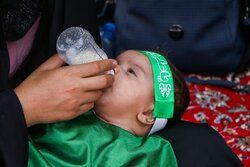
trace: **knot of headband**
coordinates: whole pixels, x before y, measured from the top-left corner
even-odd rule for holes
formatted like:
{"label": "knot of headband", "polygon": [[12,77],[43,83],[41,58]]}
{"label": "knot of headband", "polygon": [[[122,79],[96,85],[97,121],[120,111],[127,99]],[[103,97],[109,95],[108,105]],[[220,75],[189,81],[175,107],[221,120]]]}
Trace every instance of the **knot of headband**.
{"label": "knot of headband", "polygon": [[166,59],[160,54],[155,52],[147,51],[138,51],[148,57],[149,60],[151,64],[153,74],[154,88],[154,107],[153,116],[155,120],[154,124],[149,133],[149,135],[164,128],[166,126],[167,122],[168,119],[173,118],[174,108],[174,86],[172,73],[169,65]]}

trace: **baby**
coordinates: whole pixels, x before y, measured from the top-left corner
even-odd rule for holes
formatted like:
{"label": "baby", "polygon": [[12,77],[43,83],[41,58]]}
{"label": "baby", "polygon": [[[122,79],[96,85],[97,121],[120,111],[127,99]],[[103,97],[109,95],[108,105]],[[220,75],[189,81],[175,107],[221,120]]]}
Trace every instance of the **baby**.
{"label": "baby", "polygon": [[[155,52],[137,51],[130,50],[125,52],[118,56],[117,60],[119,65],[115,70],[115,80],[112,87],[106,89],[100,99],[96,101],[94,109],[97,116],[108,123],[118,126],[138,136],[143,136],[154,133],[154,132],[159,130],[157,126],[164,128],[168,118],[172,118],[171,122],[180,119],[186,109],[189,102],[189,94],[188,89],[179,71],[168,61],[161,55]],[[156,66],[152,69],[152,63]],[[157,114],[158,110],[164,110]],[[148,61],[150,57],[152,61]],[[159,102],[156,102],[158,98]]]}
{"label": "baby", "polygon": [[84,114],[73,120],[54,124],[37,126],[30,129],[29,154],[29,166],[104,166],[177,166],[177,162],[171,145],[168,141],[158,136],[151,134],[180,119],[189,102],[189,95],[187,87],[181,75],[175,67],[160,54],[156,52],[146,51],[140,51],[128,50],[117,57],[118,65],[115,71],[113,85],[103,91],[103,95],[96,101],[93,111]]}

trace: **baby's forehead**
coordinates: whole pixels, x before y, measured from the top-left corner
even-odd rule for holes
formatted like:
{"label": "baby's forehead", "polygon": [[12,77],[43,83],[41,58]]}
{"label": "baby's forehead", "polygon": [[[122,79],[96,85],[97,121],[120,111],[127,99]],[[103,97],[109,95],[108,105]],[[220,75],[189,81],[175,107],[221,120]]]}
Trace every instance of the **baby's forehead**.
{"label": "baby's forehead", "polygon": [[124,61],[122,60],[126,61],[125,60],[135,61],[139,59],[143,59],[147,60],[147,57],[143,54],[138,51],[134,50],[127,50],[129,51],[122,52],[122,53],[118,55],[116,59],[119,60]]}
{"label": "baby's forehead", "polygon": [[120,54],[116,59],[118,62],[118,64],[123,64],[123,63],[131,65],[131,67],[132,67],[136,66],[141,68],[143,72],[146,77],[143,77],[147,79],[150,78],[148,77],[153,78],[152,68],[151,65],[150,61],[147,56],[142,53],[138,51],[132,50],[128,50],[130,51],[126,51]]}
{"label": "baby's forehead", "polygon": [[149,70],[150,72],[152,71],[151,64],[147,56],[142,53],[138,51],[133,50],[129,50],[127,51],[126,51],[120,54],[116,59],[118,62],[119,63],[123,63],[136,64],[136,65],[140,66],[147,71]]}

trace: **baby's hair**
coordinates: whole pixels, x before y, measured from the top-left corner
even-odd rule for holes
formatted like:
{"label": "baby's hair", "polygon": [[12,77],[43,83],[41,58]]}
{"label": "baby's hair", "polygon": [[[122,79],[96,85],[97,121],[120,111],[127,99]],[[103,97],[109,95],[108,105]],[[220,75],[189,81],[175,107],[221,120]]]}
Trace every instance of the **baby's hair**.
{"label": "baby's hair", "polygon": [[168,51],[160,49],[158,46],[157,48],[149,50],[158,53],[165,57],[168,62],[169,65],[173,76],[174,86],[174,114],[173,118],[168,120],[168,125],[170,125],[181,119],[182,116],[186,110],[189,104],[190,100],[189,94],[189,90],[182,74],[171,62],[168,57]]}

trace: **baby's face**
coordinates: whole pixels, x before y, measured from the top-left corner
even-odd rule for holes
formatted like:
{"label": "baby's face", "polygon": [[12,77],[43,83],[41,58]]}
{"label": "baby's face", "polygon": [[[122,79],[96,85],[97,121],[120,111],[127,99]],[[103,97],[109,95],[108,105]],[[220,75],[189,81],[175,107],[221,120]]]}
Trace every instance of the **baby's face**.
{"label": "baby's face", "polygon": [[144,108],[148,105],[153,103],[153,76],[150,62],[146,56],[139,52],[130,50],[123,53],[117,57],[118,65],[115,71],[114,78],[114,82],[112,86],[104,90],[103,95],[96,101],[95,106],[95,112],[104,119],[108,121],[113,121],[109,119],[123,118],[126,119],[126,118],[130,119],[136,116],[136,112]]}

